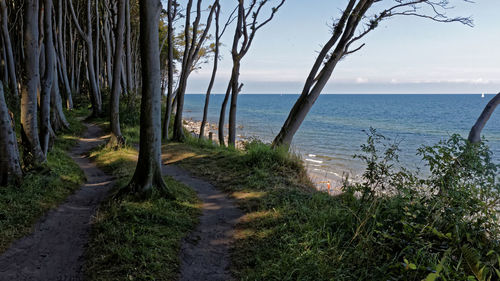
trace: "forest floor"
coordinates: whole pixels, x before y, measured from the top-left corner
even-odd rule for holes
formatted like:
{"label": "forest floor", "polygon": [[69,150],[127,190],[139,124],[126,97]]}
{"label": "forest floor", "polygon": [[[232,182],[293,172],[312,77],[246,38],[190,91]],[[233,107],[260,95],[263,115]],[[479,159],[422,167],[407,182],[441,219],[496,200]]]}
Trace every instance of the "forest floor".
{"label": "forest floor", "polygon": [[87,130],[83,137],[78,140],[77,144],[70,152],[70,156],[79,166],[85,174],[87,181],[81,188],[67,198],[65,202],[57,208],[50,211],[37,222],[32,233],[14,242],[7,251],[0,256],[0,280],[79,280],[83,279],[82,267],[84,263],[83,255],[85,247],[88,241],[92,218],[99,204],[105,197],[113,183],[112,178],[99,169],[87,156],[89,152],[103,142],[102,136],[103,132],[98,126],[86,124]]}

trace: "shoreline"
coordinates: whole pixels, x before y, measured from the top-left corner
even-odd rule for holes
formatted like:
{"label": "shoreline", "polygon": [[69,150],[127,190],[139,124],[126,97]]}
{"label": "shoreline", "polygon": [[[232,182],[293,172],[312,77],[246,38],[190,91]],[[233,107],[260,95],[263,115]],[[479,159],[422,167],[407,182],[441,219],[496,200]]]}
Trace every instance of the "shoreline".
{"label": "shoreline", "polygon": [[[332,195],[337,195],[341,193],[341,189],[346,173],[340,175],[332,170],[327,169],[324,165],[318,165],[323,163],[321,156],[317,156],[312,154],[306,154],[303,153],[299,154],[311,182],[316,186],[317,190],[327,192]],[[195,137],[199,137],[201,122],[192,118],[183,118],[183,124],[186,130],[190,132]],[[204,134],[205,139],[209,139],[210,132],[212,134],[212,141],[217,144],[219,143],[218,138],[218,126],[207,121]],[[251,139],[242,135],[237,135],[236,146],[237,149],[243,150],[245,142],[251,141]],[[227,125],[226,123],[225,134],[226,134],[225,139],[227,143]],[[352,181],[352,174],[349,172],[349,181]]]}

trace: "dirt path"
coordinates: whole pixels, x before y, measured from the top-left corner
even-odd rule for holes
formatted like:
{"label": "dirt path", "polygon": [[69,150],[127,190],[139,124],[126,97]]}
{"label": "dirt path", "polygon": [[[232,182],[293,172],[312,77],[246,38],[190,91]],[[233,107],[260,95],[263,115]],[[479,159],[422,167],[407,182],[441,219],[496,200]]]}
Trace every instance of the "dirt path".
{"label": "dirt path", "polygon": [[191,281],[206,280],[204,281],[233,280],[229,270],[230,260],[230,255],[229,251],[231,244],[234,240],[234,226],[243,215],[242,211],[237,208],[234,202],[219,191],[212,185],[202,180],[195,178],[188,172],[174,165],[163,166],[163,173],[171,176],[176,180],[185,184],[192,188],[198,193],[198,197],[203,201],[202,212],[199,225],[183,242],[181,249],[181,264],[180,281]]}
{"label": "dirt path", "polygon": [[87,131],[70,153],[71,156],[84,172],[88,182],[72,195],[67,198],[65,202],[56,209],[52,210],[36,223],[33,233],[15,242],[11,246],[0,258],[0,280],[16,281],[31,280],[51,280],[70,281],[82,280],[83,276],[82,271],[84,249],[89,237],[90,223],[91,217],[95,212],[97,207],[107,193],[112,184],[112,179],[99,169],[84,155],[90,150],[103,142],[101,138],[103,132],[97,125],[87,125]]}

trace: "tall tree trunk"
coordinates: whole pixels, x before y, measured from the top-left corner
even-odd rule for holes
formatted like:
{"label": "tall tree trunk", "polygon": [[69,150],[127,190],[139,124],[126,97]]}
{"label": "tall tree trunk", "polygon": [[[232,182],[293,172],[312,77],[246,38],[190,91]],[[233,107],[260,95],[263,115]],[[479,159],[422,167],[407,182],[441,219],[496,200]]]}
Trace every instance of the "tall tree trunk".
{"label": "tall tree trunk", "polygon": [[111,63],[112,54],[111,41],[110,37],[109,16],[107,11],[104,15],[105,20],[104,21],[104,33],[106,48],[106,74],[108,87],[111,87],[112,83],[112,61]]}
{"label": "tall tree trunk", "polygon": [[7,8],[5,0],[0,0],[1,24],[1,29],[4,46],[4,49],[6,53],[6,62],[8,69],[8,75],[10,80],[9,89],[17,102],[19,98],[15,64],[13,52],[8,27],[8,17]]}
{"label": "tall tree trunk", "polygon": [[19,153],[17,145],[17,141],[10,115],[5,101],[3,86],[0,80],[0,186],[4,186],[10,183],[18,184],[22,176]]}
{"label": "tall tree trunk", "polygon": [[140,125],[140,150],[136,169],[131,181],[128,186],[128,192],[144,196],[152,193],[154,188],[158,192],[168,197],[174,197],[166,185],[162,177],[161,168],[161,107],[160,74],[159,35],[158,30],[159,19],[161,8],[161,4],[160,0],[143,0],[139,2],[140,16],[140,42],[142,73],[142,92]]}
{"label": "tall tree trunk", "polygon": [[169,133],[170,120],[172,111],[172,105],[173,85],[174,81],[173,76],[174,69],[173,60],[173,21],[172,0],[168,0],[167,14],[168,20],[167,32],[168,56],[167,68],[168,74],[168,82],[167,89],[166,106],[165,115],[163,121],[162,139],[167,141]]}
{"label": "tall tree trunk", "polygon": [[25,11],[24,24],[24,47],[25,57],[23,69],[22,68],[23,78],[21,92],[21,131],[23,147],[24,151],[23,156],[25,166],[37,166],[46,161],[46,159],[41,149],[39,138],[37,114],[37,100],[38,84],[40,79],[39,75],[38,26],[38,1],[34,0],[26,0],[24,7]]}
{"label": "tall tree trunk", "polygon": [[219,145],[221,146],[225,146],[224,127],[226,110],[228,101],[231,94],[232,85],[231,81],[233,80],[233,75],[232,73],[229,84],[228,85],[222,105],[221,104],[221,109],[219,117],[218,130]]}
{"label": "tall tree trunk", "polygon": [[125,58],[127,83],[128,87],[128,91],[132,90],[134,87],[132,73],[132,67],[131,46],[131,33],[130,12],[130,0],[125,0],[126,8],[125,12],[126,18],[126,22],[125,27],[126,25],[125,44]]}
{"label": "tall tree trunk", "polygon": [[209,105],[211,92],[214,84],[218,66],[219,55],[220,33],[219,29],[220,9],[220,5],[217,1],[216,14],[216,19],[215,21],[216,25],[215,40],[214,61],[212,73],[211,77],[206,94],[205,99],[203,115],[202,120],[200,127],[200,132],[199,137],[200,139],[204,138],[205,132],[205,128],[207,120],[208,112]]}
{"label": "tall tree trunk", "polygon": [[45,71],[41,83],[40,122],[40,143],[43,153],[47,155],[49,148],[51,128],[50,121],[51,117],[50,112],[50,108],[51,91],[53,84],[55,65],[55,52],[53,43],[52,24],[52,0],[44,0],[44,13],[43,17],[44,37],[45,68]]}
{"label": "tall tree trunk", "polygon": [[74,23],[76,28],[80,35],[83,39],[86,44],[87,50],[87,64],[88,80],[92,91],[90,96],[91,100],[93,113],[91,114],[95,117],[99,117],[102,113],[102,100],[100,92],[97,83],[96,78],[96,74],[94,62],[94,50],[92,32],[91,5],[91,1],[87,1],[87,33],[84,32],[80,25],[72,4],[73,0],[69,0],[70,5],[69,5]]}
{"label": "tall tree trunk", "polygon": [[64,32],[63,29],[63,6],[61,2],[65,0],[59,0],[57,7],[57,15],[56,40],[55,40],[58,51],[57,53],[58,61],[58,72],[64,86],[66,101],[66,106],[68,110],[73,109],[73,105],[72,92],[70,82],[68,76],[66,58],[64,50],[63,37]]}
{"label": "tall tree trunk", "polygon": [[474,125],[471,129],[469,134],[468,139],[471,143],[479,143],[481,140],[481,132],[489,119],[496,108],[500,103],[500,93],[499,93],[492,98],[486,106]]}
{"label": "tall tree trunk", "polygon": [[237,99],[238,95],[241,90],[242,85],[238,85],[239,78],[240,62],[235,60],[233,68],[233,78],[230,83],[231,83],[231,99],[229,116],[228,125],[229,125],[228,130],[228,145],[235,147],[236,141],[235,143],[236,136],[236,121]]}
{"label": "tall tree trunk", "polygon": [[[62,99],[60,95],[59,86],[58,75],[54,75],[53,86],[51,92],[51,123],[52,129],[56,132],[63,130],[69,129],[69,123],[66,118],[63,109],[62,103]],[[61,69],[58,66],[57,69]]]}
{"label": "tall tree trunk", "polygon": [[123,145],[125,141],[121,133],[119,117],[119,103],[121,91],[120,80],[122,73],[123,40],[125,25],[125,1],[118,1],[118,20],[116,30],[116,40],[114,56],[114,66],[111,92],[110,111],[110,117],[111,137],[109,143],[109,145],[114,147]]}

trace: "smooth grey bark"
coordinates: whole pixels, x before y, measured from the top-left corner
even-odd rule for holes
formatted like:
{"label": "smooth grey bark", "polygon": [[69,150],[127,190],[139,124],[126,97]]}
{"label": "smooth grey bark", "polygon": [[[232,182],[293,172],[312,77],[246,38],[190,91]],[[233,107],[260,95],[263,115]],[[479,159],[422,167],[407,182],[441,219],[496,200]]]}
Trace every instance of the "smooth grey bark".
{"label": "smooth grey bark", "polygon": [[58,72],[64,87],[66,102],[66,106],[68,110],[73,109],[73,103],[72,92],[70,82],[68,76],[66,58],[64,50],[63,37],[64,32],[63,29],[63,6],[61,2],[65,0],[59,0],[57,7],[57,15],[56,36],[56,40],[55,40],[57,48]]}
{"label": "smooth grey bark", "polygon": [[[59,82],[58,75],[54,76],[53,86],[51,90],[51,100],[50,98],[51,105],[51,126],[54,131],[57,132],[64,130],[69,129],[69,123],[66,118],[63,110],[62,101],[59,88]],[[58,66],[57,69],[61,69]]]}
{"label": "smooth grey bark", "polygon": [[19,96],[16,73],[15,63],[9,31],[8,26],[8,17],[7,8],[5,0],[0,0],[1,25],[1,31],[4,45],[4,49],[6,53],[6,62],[8,70],[8,75],[10,84],[9,85],[9,89],[14,97],[18,102]]}
{"label": "smooth grey bark", "polygon": [[38,87],[40,79],[39,70],[38,16],[39,10],[38,0],[26,0],[24,4],[24,48],[25,58],[22,70],[21,97],[21,132],[23,147],[23,157],[25,166],[38,166],[47,160],[41,148],[39,139],[37,111],[37,99]]}
{"label": "smooth grey bark", "polygon": [[95,118],[102,114],[102,100],[98,85],[96,80],[97,80],[94,62],[94,50],[92,32],[91,5],[91,1],[87,1],[87,33],[84,32],[80,25],[72,4],[73,0],[69,0],[69,5],[74,24],[78,32],[86,44],[87,64],[88,79],[92,91],[90,97],[91,97],[92,109],[93,110],[92,114]]}
{"label": "smooth grey bark", "polygon": [[173,23],[175,12],[172,8],[173,2],[172,0],[168,0],[167,5],[167,18],[168,22],[167,31],[168,57],[167,68],[168,74],[166,105],[165,116],[164,116],[162,132],[162,139],[167,141],[169,133],[169,127],[171,118],[172,108],[173,82],[174,84],[173,74],[174,70],[173,53]]}
{"label": "smooth grey bark", "polygon": [[104,28],[103,26],[105,40],[106,50],[106,74],[108,87],[111,87],[112,83],[112,61],[111,63],[112,55],[112,49],[111,45],[110,32],[109,11],[104,12]]}
{"label": "smooth grey bark", "polygon": [[50,141],[51,125],[50,123],[51,119],[50,110],[51,90],[53,85],[55,65],[55,52],[53,43],[52,22],[52,0],[44,0],[43,18],[44,40],[45,70],[41,82],[40,109],[40,143],[42,151],[46,157],[47,156]]}
{"label": "smooth grey bark", "polygon": [[122,74],[122,67],[123,47],[125,23],[125,7],[126,5],[124,0],[120,0],[118,3],[118,16],[116,30],[116,41],[113,60],[114,64],[110,101],[110,121],[111,135],[109,145],[114,147],[123,145],[125,141],[121,133],[119,117],[119,104],[121,92],[120,77]]}
{"label": "smooth grey bark", "polygon": [[132,73],[132,67],[131,44],[131,34],[130,11],[130,0],[126,0],[125,13],[126,17],[125,22],[126,31],[125,36],[125,58],[127,83],[128,89],[129,91],[133,89],[134,87]]}
{"label": "smooth grey bark", "polygon": [[208,110],[210,99],[211,92],[214,84],[218,66],[219,54],[219,47],[221,35],[219,30],[220,28],[219,24],[220,16],[220,5],[218,0],[214,5],[216,5],[215,20],[215,26],[216,30],[215,33],[214,60],[212,72],[209,84],[206,93],[204,107],[202,121],[200,127],[200,132],[199,137],[200,139],[204,138],[206,122],[207,122]]}
{"label": "smooth grey bark", "polygon": [[500,92],[496,95],[490,100],[479,117],[474,125],[471,129],[469,133],[468,140],[472,143],[479,143],[481,140],[481,133],[488,120],[489,120],[492,114],[496,108],[500,103]]}
{"label": "smooth grey bark", "polygon": [[140,43],[142,74],[142,91],[140,125],[140,149],[136,169],[131,181],[125,191],[142,197],[154,193],[159,193],[170,198],[174,198],[174,196],[165,183],[162,176],[161,167],[161,110],[160,71],[159,34],[158,30],[160,13],[162,6],[160,0],[141,0],[139,3],[140,17]]}
{"label": "smooth grey bark", "polygon": [[5,100],[3,86],[2,82],[0,80],[0,186],[4,186],[11,183],[17,184],[22,177],[22,172],[20,162],[19,151],[17,145],[17,141],[13,126]]}
{"label": "smooth grey bark", "polygon": [[215,10],[216,5],[212,5],[202,35],[198,38],[198,30],[201,18],[201,0],[198,0],[197,7],[196,17],[191,27],[190,17],[192,2],[192,0],[189,0],[187,5],[184,37],[185,41],[185,49],[184,51],[182,67],[179,80],[179,86],[177,94],[177,98],[176,111],[173,132],[173,141],[184,141],[185,137],[184,135],[182,115],[183,113],[184,97],[187,85],[187,81],[200,50],[203,45],[206,38],[212,22],[212,18]]}

